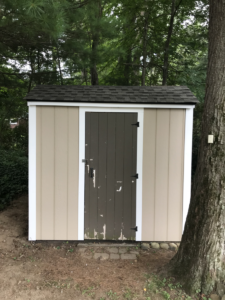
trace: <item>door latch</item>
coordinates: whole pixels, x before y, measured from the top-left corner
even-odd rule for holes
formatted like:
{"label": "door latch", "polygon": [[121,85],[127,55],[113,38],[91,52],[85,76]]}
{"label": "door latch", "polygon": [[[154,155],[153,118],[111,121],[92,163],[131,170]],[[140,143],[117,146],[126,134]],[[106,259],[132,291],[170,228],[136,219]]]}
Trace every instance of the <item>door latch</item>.
{"label": "door latch", "polygon": [[93,178],[94,176],[94,168],[90,168],[90,177]]}
{"label": "door latch", "polygon": [[138,174],[134,174],[136,175],[130,176],[136,178],[137,180],[139,177],[138,178]]}
{"label": "door latch", "polygon": [[138,227],[137,226],[133,228],[129,228],[132,230],[136,231],[137,232],[138,231]]}

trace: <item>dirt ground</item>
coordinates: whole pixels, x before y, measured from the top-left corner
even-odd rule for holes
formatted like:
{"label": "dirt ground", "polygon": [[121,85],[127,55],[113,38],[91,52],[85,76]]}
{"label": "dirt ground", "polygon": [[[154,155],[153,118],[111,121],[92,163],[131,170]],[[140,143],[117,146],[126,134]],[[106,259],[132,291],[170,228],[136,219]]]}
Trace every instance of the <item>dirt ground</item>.
{"label": "dirt ground", "polygon": [[11,299],[31,300],[44,299],[63,299],[67,300],[78,299],[90,299],[92,298],[100,300],[107,299],[147,299],[144,288],[146,284],[146,279],[149,274],[156,273],[158,268],[166,264],[173,256],[176,253],[168,250],[157,250],[151,249],[148,251],[141,250],[137,260],[110,260],[102,261],[83,258],[78,250],[77,242],[28,242],[27,238],[28,224],[28,195],[24,195],[13,201],[11,205],[5,210],[0,213],[0,300]]}

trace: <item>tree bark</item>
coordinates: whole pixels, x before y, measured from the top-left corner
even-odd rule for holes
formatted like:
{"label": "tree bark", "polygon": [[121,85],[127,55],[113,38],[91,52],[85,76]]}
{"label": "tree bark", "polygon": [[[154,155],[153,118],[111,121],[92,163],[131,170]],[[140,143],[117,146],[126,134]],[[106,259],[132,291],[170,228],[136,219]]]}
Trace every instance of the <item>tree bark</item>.
{"label": "tree bark", "polygon": [[93,39],[92,46],[92,57],[91,74],[91,85],[97,85],[99,84],[98,80],[98,76],[96,64],[96,55],[98,43],[98,38],[96,35]]}
{"label": "tree bark", "polygon": [[163,78],[162,85],[167,85],[168,74],[169,60],[169,50],[172,34],[173,33],[174,19],[177,12],[182,1],[183,0],[180,0],[176,8],[175,6],[177,0],[172,0],[171,11],[170,22],[168,30],[167,39],[165,44],[164,55],[163,72]]}
{"label": "tree bark", "polygon": [[[97,85],[99,84],[97,68],[96,64],[97,58],[97,50],[99,42],[99,32],[95,32],[91,35],[93,36],[92,47],[91,67],[90,69],[91,77],[91,84],[93,85]],[[97,4],[97,8],[96,17],[97,20],[100,20],[102,16],[102,9],[101,0],[99,0]]]}
{"label": "tree bark", "polygon": [[[209,25],[209,50],[206,89],[202,126],[202,131],[198,162],[194,181],[190,206],[180,247],[178,252],[169,264],[169,268],[172,273],[177,275],[185,284],[185,288],[189,293],[193,293],[198,290],[205,294],[211,292],[216,286],[218,282],[224,282],[225,272],[225,227],[225,144],[225,54],[225,1],[221,0],[210,0]],[[207,140],[208,134],[213,134],[215,139],[214,144],[208,144]]]}
{"label": "tree bark", "polygon": [[145,86],[146,71],[146,67],[147,63],[146,65],[147,53],[147,32],[148,16],[148,12],[146,18],[145,16],[145,21],[143,22],[145,22],[143,38],[143,58],[142,63],[143,61],[142,72],[142,86]]}
{"label": "tree bark", "polygon": [[56,46],[57,54],[58,68],[59,68],[60,80],[61,85],[63,85],[63,79],[61,67],[61,64],[59,56],[59,52],[58,45]]}

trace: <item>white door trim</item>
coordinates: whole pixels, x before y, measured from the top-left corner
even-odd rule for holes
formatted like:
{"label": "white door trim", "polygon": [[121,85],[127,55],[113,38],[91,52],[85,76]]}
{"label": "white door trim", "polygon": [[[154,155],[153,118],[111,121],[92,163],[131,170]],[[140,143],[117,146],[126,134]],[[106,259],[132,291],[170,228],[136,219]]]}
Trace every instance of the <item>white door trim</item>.
{"label": "white door trim", "polygon": [[143,149],[143,136],[144,114],[144,110],[135,108],[120,108],[92,107],[79,107],[79,178],[78,201],[78,240],[84,240],[84,199],[85,177],[85,167],[82,161],[85,157],[85,112],[121,112],[126,113],[133,112],[138,114],[138,120],[141,126],[138,128],[137,141],[137,172],[139,175],[139,179],[137,180],[136,191],[136,226],[138,227],[138,231],[136,233],[136,241],[141,241],[142,233],[142,171]]}
{"label": "white door trim", "polygon": [[29,225],[28,240],[31,241],[35,241],[36,239],[36,106],[29,106],[29,178],[28,183],[29,197]]}
{"label": "white door trim", "polygon": [[183,231],[185,225],[186,219],[188,212],[191,196],[191,180],[192,160],[192,149],[193,129],[193,108],[188,108],[190,109],[186,109],[185,122],[185,131],[184,152],[184,168],[183,189]]}
{"label": "white door trim", "polygon": [[57,106],[78,107],[83,107],[92,108],[90,107],[97,108],[95,107],[102,108],[110,108],[108,109],[115,108],[127,108],[125,109],[134,108],[138,109],[141,108],[153,108],[166,109],[164,108],[171,109],[180,109],[193,108],[196,106],[192,104],[150,104],[130,103],[92,103],[72,102],[68,102],[40,101],[28,101],[27,104],[28,106],[32,105],[41,106]]}

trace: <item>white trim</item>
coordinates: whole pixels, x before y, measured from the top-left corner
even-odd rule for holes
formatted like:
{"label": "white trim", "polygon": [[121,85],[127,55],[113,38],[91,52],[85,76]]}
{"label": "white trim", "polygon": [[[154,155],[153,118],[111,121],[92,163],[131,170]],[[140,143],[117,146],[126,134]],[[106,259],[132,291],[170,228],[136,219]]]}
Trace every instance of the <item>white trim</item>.
{"label": "white trim", "polygon": [[106,107],[107,108],[127,108],[125,109],[132,108],[159,108],[163,109],[167,108],[180,109],[194,108],[195,106],[196,105],[192,105],[184,104],[185,105],[179,104],[148,104],[128,103],[85,103],[77,102],[79,103],[73,102],[53,102],[55,101],[48,102],[34,101],[36,102],[31,101],[28,101],[27,104],[28,106],[32,105],[41,106],[58,106],[79,107],[85,107],[89,108],[91,107],[95,108],[97,107],[102,108]]}
{"label": "white trim", "polygon": [[85,167],[82,161],[85,157],[85,112],[91,111],[100,112],[134,112],[138,113],[138,120],[141,126],[138,128],[137,143],[137,172],[139,175],[139,179],[137,180],[136,193],[136,226],[138,226],[138,230],[136,233],[136,241],[141,241],[142,233],[142,171],[143,149],[143,140],[144,110],[135,108],[114,108],[94,107],[96,108],[88,107],[80,107],[79,110],[79,181],[78,204],[78,240],[84,240],[84,204],[85,172]]}
{"label": "white trim", "polygon": [[31,241],[35,241],[36,239],[36,106],[29,106],[29,227],[28,240]]}
{"label": "white trim", "polygon": [[190,202],[191,194],[191,175],[192,155],[192,147],[193,127],[193,109],[186,109],[185,124],[185,133],[184,154],[184,168],[183,189],[183,231],[185,225],[186,219],[188,212]]}
{"label": "white trim", "polygon": [[78,199],[78,240],[84,240],[84,197],[85,177],[85,165],[82,161],[85,157],[85,111],[84,109],[80,107],[79,110],[79,178]]}

